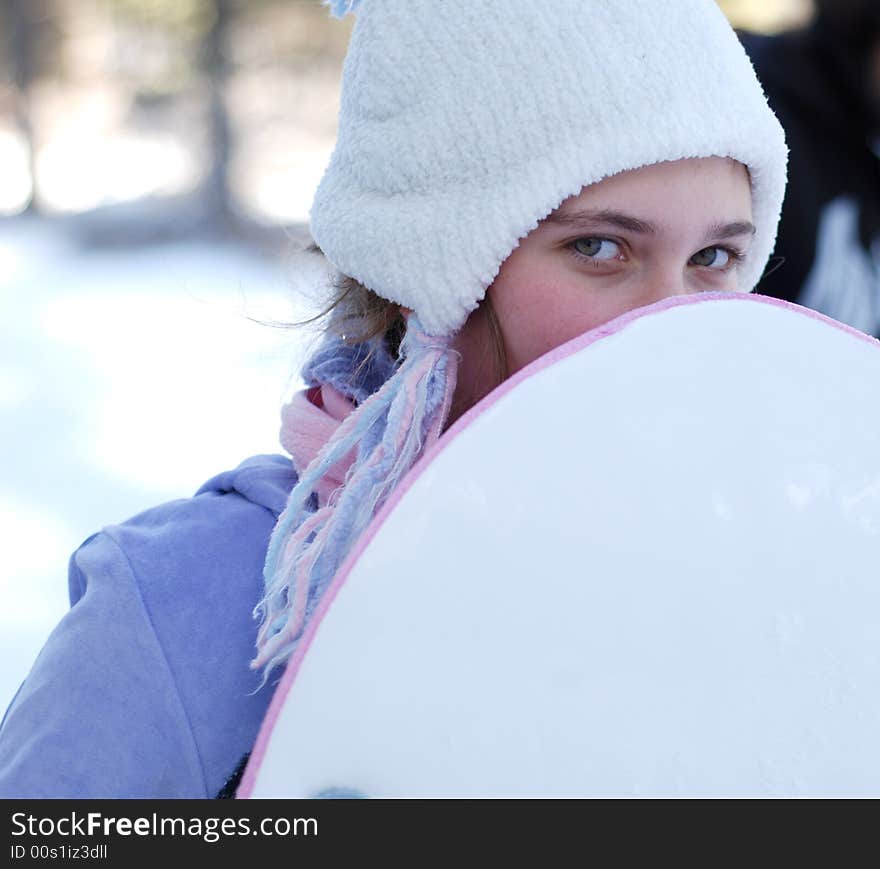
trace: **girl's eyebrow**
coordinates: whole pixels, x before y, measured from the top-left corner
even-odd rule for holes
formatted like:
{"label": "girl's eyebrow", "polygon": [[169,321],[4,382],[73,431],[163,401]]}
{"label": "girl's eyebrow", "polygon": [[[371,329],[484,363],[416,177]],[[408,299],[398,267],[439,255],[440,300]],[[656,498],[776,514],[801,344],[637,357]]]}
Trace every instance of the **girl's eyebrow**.
{"label": "girl's eyebrow", "polygon": [[[598,225],[613,226],[629,231],[646,235],[655,235],[659,232],[657,225],[622,212],[607,209],[598,211],[588,210],[581,210],[570,212],[558,211],[552,213],[545,218],[545,222],[571,227],[594,228]],[[720,240],[742,235],[754,235],[757,229],[752,222],[742,220],[713,224],[704,235],[706,240]]]}
{"label": "girl's eyebrow", "polygon": [[753,236],[756,232],[756,227],[749,221],[736,221],[732,222],[716,224],[711,227],[705,236],[706,240],[725,239],[737,236],[746,235]]}
{"label": "girl's eyebrow", "polygon": [[656,225],[624,213],[612,210],[580,210],[572,212],[555,211],[546,217],[544,221],[566,226],[576,226],[593,227],[598,224],[615,226],[622,229],[642,234],[653,235],[657,233]]}

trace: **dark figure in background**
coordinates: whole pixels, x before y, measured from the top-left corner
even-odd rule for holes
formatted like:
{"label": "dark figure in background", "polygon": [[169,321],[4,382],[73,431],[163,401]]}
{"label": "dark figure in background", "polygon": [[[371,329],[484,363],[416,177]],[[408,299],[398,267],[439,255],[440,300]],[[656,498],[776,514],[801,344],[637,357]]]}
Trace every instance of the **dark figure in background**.
{"label": "dark figure in background", "polygon": [[786,131],[790,151],[789,180],[774,257],[758,287],[758,292],[803,304],[875,336],[880,336],[880,0],[816,0],[817,16],[808,28],[771,37],[740,34],[773,108]]}

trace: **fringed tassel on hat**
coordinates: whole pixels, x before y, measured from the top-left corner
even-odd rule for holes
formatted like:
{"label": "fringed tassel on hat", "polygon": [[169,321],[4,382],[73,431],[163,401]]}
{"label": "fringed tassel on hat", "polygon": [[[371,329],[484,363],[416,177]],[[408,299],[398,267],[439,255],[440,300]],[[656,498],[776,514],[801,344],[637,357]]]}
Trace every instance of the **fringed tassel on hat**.
{"label": "fringed tassel on hat", "polygon": [[[458,355],[450,346],[450,338],[427,336],[414,314],[410,316],[401,348],[402,363],[395,374],[343,421],[336,433],[300,477],[273,532],[264,568],[265,594],[253,613],[262,620],[257,639],[258,654],[250,666],[254,669],[264,668],[264,678],[292,654],[311,614],[347,554],[384,502],[424,451],[439,437],[448,414],[455,387]],[[355,448],[358,454],[346,477],[345,484],[333,494],[326,506],[316,508],[313,492],[325,473]]]}

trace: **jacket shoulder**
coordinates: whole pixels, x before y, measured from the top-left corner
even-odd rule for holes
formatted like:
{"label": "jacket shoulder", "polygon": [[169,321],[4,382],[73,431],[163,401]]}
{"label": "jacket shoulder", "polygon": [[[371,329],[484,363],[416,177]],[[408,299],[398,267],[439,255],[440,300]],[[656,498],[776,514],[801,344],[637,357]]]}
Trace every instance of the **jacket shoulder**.
{"label": "jacket shoulder", "polygon": [[68,577],[72,607],[53,632],[8,711],[0,735],[0,793],[11,796],[202,797],[216,794],[243,754],[251,748],[273,691],[249,668],[257,631],[251,613],[262,592],[262,565],[272,528],[296,479],[289,460],[279,456],[258,456],[206,482],[193,497],[163,504],[92,536],[72,555]]}
{"label": "jacket shoulder", "polygon": [[[164,504],[105,530],[126,558],[149,620],[186,713],[201,759],[210,796],[218,792],[242,754],[251,748],[272,693],[268,685],[260,689],[260,676],[249,667],[255,653],[257,626],[252,613],[263,592],[263,566],[271,532],[297,479],[290,460],[280,456],[256,456],[210,479],[190,498]],[[71,571],[71,591],[76,572]]]}
{"label": "jacket shoulder", "polygon": [[[190,587],[206,589],[205,584],[216,586],[222,580],[228,583],[241,579],[243,571],[252,576],[254,562],[262,560],[271,531],[297,478],[290,461],[281,456],[253,456],[234,469],[216,475],[200,487],[193,497],[170,501],[142,512],[119,524],[105,527],[100,533],[109,537],[125,555],[144,593],[159,604],[164,590],[178,594]],[[93,535],[72,555],[69,582],[70,601],[73,605],[84,593],[81,573],[77,568],[80,556],[98,535]]]}

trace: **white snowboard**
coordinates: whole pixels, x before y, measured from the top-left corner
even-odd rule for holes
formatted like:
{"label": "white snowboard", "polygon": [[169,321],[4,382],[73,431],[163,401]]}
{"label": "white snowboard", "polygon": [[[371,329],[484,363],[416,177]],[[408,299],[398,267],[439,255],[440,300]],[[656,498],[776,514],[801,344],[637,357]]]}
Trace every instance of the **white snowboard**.
{"label": "white snowboard", "polygon": [[810,312],[758,296],[715,294],[670,300],[632,313],[547,355],[492,395],[453,428],[372,526],[363,545],[337,578],[277,692],[238,795],[254,797],[431,797],[691,795],[880,795],[880,343]]}

